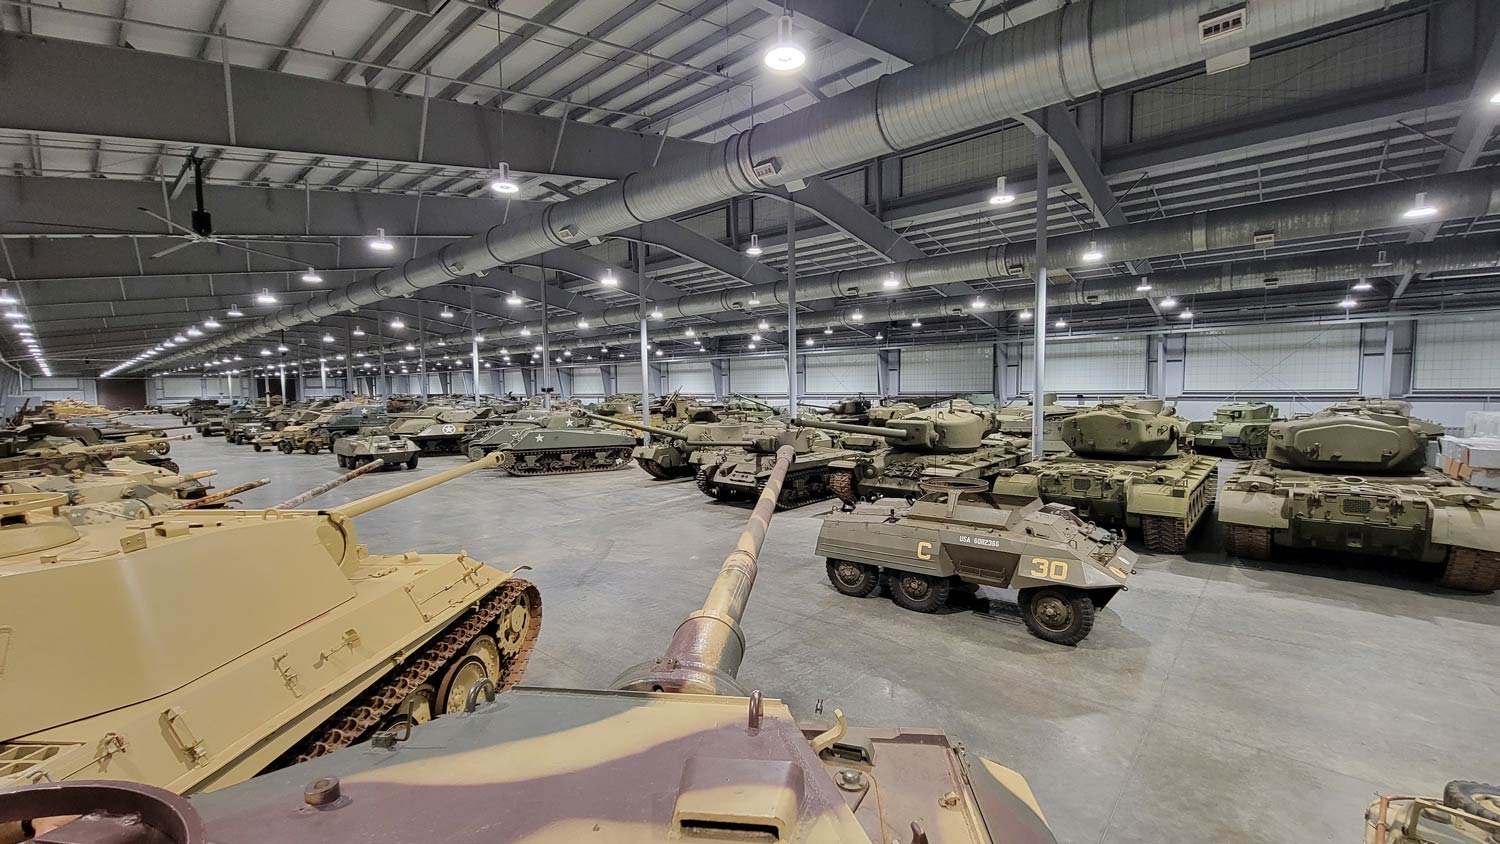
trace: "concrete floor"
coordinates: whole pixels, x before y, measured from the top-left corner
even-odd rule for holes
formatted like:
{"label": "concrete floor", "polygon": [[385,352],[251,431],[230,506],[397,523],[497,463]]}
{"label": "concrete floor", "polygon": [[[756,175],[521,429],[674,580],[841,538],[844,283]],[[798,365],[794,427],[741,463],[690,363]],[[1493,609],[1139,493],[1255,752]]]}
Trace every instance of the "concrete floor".
{"label": "concrete floor", "polygon": [[[811,550],[826,503],[775,516],[745,626],[750,648],[739,679],[787,701],[800,717],[810,717],[820,698],[861,724],[941,727],[960,738],[969,750],[1020,770],[1029,780],[1061,842],[1255,841],[1352,842],[1362,838],[1362,811],[1375,792],[1438,794],[1446,780],[1500,778],[1492,739],[1500,702],[1500,597],[1449,593],[1405,571],[1304,556],[1264,567],[1225,559],[1211,524],[1185,558],[1144,553],[1130,588],[1101,613],[1091,637],[1075,649],[1050,645],[1030,636],[1016,617],[967,612],[928,616],[903,611],[884,599],[855,600],[834,593]],[[631,664],[661,653],[678,621],[700,602],[749,510],[708,501],[689,481],[657,483],[633,467],[606,474],[531,478],[479,473],[359,518],[360,537],[379,552],[464,550],[500,568],[527,565],[543,596],[544,622],[526,684],[598,688]],[[246,506],[268,506],[340,473],[331,456],[266,454],[197,438],[173,447],[185,470],[217,468],[219,488],[265,476],[272,484],[242,497]],[[424,458],[420,469],[368,475],[318,500],[327,506],[460,463],[450,458]]]}

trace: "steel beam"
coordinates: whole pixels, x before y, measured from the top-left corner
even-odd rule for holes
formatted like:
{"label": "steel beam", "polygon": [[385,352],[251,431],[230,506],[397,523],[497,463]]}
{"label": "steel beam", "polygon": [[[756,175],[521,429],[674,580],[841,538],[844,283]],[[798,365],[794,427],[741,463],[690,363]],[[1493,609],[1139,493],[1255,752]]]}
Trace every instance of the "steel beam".
{"label": "steel beam", "polygon": [[[435,99],[428,104],[425,147],[419,157],[422,99],[290,74],[232,66],[236,136],[231,144],[225,112],[224,71],[220,64],[156,53],[2,33],[0,51],[7,59],[0,67],[0,129],[116,138],[267,152],[276,151],[489,170],[500,160],[500,111]],[[570,124],[559,143],[559,119],[512,112],[504,116],[505,157],[515,172],[613,180],[653,165],[659,150],[663,161],[701,144],[590,124]],[[141,98],[142,90],[172,90],[172,98]],[[79,101],[92,104],[86,110],[73,107]],[[194,109],[179,108],[180,102],[194,102]]]}
{"label": "steel beam", "polygon": [[[849,42],[859,51],[884,62],[892,62],[895,69],[929,60],[945,54],[957,47],[969,23],[952,11],[926,0],[867,0],[863,3],[844,0],[799,0],[794,6],[793,24],[795,28],[808,31],[834,42]],[[769,14],[780,15],[784,4],[778,0],[755,0],[754,5]]]}

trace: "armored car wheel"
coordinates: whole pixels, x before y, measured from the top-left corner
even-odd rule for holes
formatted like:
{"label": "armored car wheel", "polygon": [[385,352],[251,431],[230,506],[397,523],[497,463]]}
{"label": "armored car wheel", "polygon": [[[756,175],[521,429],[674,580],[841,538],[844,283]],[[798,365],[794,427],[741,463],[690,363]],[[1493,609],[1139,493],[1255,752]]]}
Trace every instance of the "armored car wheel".
{"label": "armored car wheel", "polygon": [[253,450],[256,452],[262,452],[264,447],[259,443],[253,443]]}
{"label": "armored car wheel", "polygon": [[1477,593],[1488,593],[1500,589],[1500,554],[1493,552],[1455,546],[1450,549],[1449,558],[1440,581],[1441,586]]}
{"label": "armored car wheel", "polygon": [[1494,822],[1500,822],[1500,786],[1472,781],[1452,781],[1445,786],[1443,800],[1445,805]]}
{"label": "armored car wheel", "polygon": [[303,448],[304,452],[309,455],[315,455],[319,452],[320,448],[317,443],[310,442],[305,444]]}
{"label": "armored car wheel", "polygon": [[873,595],[880,587],[880,570],[877,566],[830,558],[826,562],[826,569],[829,580],[838,592],[847,596],[864,598]]}
{"label": "armored car wheel", "polygon": [[1046,641],[1066,645],[1075,645],[1087,637],[1094,623],[1095,609],[1093,602],[1085,592],[1063,587],[1033,587],[1020,590],[1019,596],[1022,618],[1028,630],[1034,635]]}
{"label": "armored car wheel", "polygon": [[283,440],[278,445],[278,449],[284,454],[290,455],[294,450],[293,444],[288,440]]}
{"label": "armored car wheel", "polygon": [[947,603],[951,587],[951,581],[947,578],[934,577],[913,572],[898,572],[886,572],[885,580],[892,599],[897,605],[909,610],[926,613],[936,612]]}
{"label": "armored car wheel", "polygon": [[405,467],[409,470],[413,470],[417,468],[419,461],[419,455],[413,454],[405,463]]}

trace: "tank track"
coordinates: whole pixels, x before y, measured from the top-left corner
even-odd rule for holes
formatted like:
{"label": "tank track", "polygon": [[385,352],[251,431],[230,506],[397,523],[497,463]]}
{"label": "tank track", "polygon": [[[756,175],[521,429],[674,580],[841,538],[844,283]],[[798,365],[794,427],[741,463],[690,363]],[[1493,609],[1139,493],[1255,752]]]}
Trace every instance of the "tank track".
{"label": "tank track", "polygon": [[694,476],[695,485],[704,495],[717,500],[725,500],[729,497],[719,485],[713,483],[711,479],[718,468],[719,464],[700,465]]}
{"label": "tank track", "polygon": [[1500,553],[1455,546],[1450,549],[1449,558],[1440,582],[1441,586],[1477,593],[1489,593],[1500,589]]}
{"label": "tank track", "polygon": [[1233,457],[1239,460],[1261,459],[1265,457],[1266,452],[1266,448],[1265,444],[1250,446],[1242,444],[1231,444],[1229,449]]}
{"label": "tank track", "polygon": [[530,617],[519,650],[502,668],[502,676],[494,679],[497,691],[506,691],[521,680],[540,629],[541,605],[539,593],[534,585],[524,579],[510,579],[457,619],[442,633],[388,674],[380,683],[361,694],[313,732],[286,752],[271,768],[277,768],[303,762],[352,745],[378,726],[411,692],[430,679],[436,678],[451,660],[462,655],[468,644],[491,626],[525,593],[530,597]]}
{"label": "tank track", "polygon": [[665,480],[674,476],[670,472],[657,461],[646,458],[635,458],[638,465],[652,477],[661,480]]}
{"label": "tank track", "polygon": [[604,452],[607,458],[620,458],[613,465],[597,466],[566,467],[552,470],[537,468],[522,462],[515,451],[507,452],[499,468],[515,476],[558,475],[614,471],[629,465],[631,446],[579,449],[552,449],[528,450],[523,453],[527,456],[556,456],[561,459],[568,455]]}
{"label": "tank track", "polygon": [[[792,509],[828,498],[832,493],[830,481],[830,470],[823,467],[789,471],[785,477],[781,493],[777,501],[776,510],[781,511]],[[756,485],[757,495],[762,492],[769,478],[758,478]]]}
{"label": "tank track", "polygon": [[1181,554],[1187,550],[1188,526],[1187,520],[1156,516],[1140,516],[1144,545],[1153,552]]}
{"label": "tank track", "polygon": [[837,499],[844,504],[853,507],[858,500],[855,488],[855,479],[852,471],[839,469],[831,471],[828,477],[827,485]]}
{"label": "tank track", "polygon": [[455,454],[461,453],[461,438],[456,437],[451,439],[431,439],[419,441],[414,440],[423,455],[432,455]]}
{"label": "tank track", "polygon": [[1272,547],[1272,530],[1268,528],[1225,523],[1223,527],[1223,543],[1225,551],[1231,555],[1247,559],[1264,561],[1270,559]]}

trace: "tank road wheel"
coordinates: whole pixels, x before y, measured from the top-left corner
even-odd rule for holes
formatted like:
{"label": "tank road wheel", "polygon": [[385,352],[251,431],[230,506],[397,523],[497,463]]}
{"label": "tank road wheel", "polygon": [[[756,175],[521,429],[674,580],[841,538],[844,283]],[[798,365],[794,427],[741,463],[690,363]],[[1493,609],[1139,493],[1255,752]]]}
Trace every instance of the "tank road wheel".
{"label": "tank road wheel", "polygon": [[463,711],[466,700],[471,689],[478,683],[484,680],[492,680],[484,656],[470,653],[464,656],[448,668],[444,675],[437,698],[439,714],[444,714]]}
{"label": "tank road wheel", "polygon": [[872,595],[878,590],[880,583],[880,571],[877,566],[830,558],[825,563],[828,577],[833,586],[839,593],[853,597],[867,597]]}
{"label": "tank road wheel", "polygon": [[1261,459],[1265,457],[1265,444],[1251,445],[1240,443],[1229,446],[1232,456],[1239,460],[1246,460]]}
{"label": "tank road wheel", "polygon": [[413,454],[405,463],[406,469],[413,470],[417,468],[419,461],[419,454]]}
{"label": "tank road wheel", "polygon": [[720,499],[719,487],[712,480],[719,466],[715,465],[701,465],[695,474],[695,483],[698,489],[705,495],[712,498]]}
{"label": "tank road wheel", "polygon": [[857,502],[855,475],[852,471],[843,469],[835,469],[828,474],[828,487],[839,501],[848,507],[853,507]]}
{"label": "tank road wheel", "polygon": [[640,467],[655,479],[664,480],[670,478],[670,473],[657,461],[646,458],[637,458],[636,461]]}
{"label": "tank road wheel", "polygon": [[899,606],[912,611],[926,613],[935,612],[946,604],[951,590],[951,582],[946,578],[935,577],[912,572],[888,572],[885,577],[888,590],[893,601]]}
{"label": "tank road wheel", "polygon": [[485,456],[486,452],[484,448],[476,445],[468,448],[466,456],[470,462],[476,462],[480,460]]}
{"label": "tank road wheel", "polygon": [[531,612],[528,596],[523,594],[497,621],[495,640],[499,649],[502,660],[508,662],[516,657],[524,645]]}
{"label": "tank road wheel", "polygon": [[1223,538],[1224,549],[1228,554],[1245,559],[1264,561],[1271,559],[1272,537],[1272,530],[1268,528],[1230,524],[1225,524]]}
{"label": "tank road wheel", "polygon": [[162,460],[157,465],[161,468],[171,473],[178,474],[181,472],[180,466],[173,460]]}
{"label": "tank road wheel", "polygon": [[1500,786],[1491,784],[1471,781],[1453,781],[1448,783],[1444,790],[1443,801],[1445,805],[1494,822],[1500,822]]}
{"label": "tank road wheel", "polygon": [[320,448],[318,444],[313,442],[309,442],[304,445],[303,449],[306,454],[311,455],[315,455],[319,452]]}
{"label": "tank road wheel", "polygon": [[1032,634],[1046,641],[1066,645],[1075,645],[1087,637],[1094,623],[1095,607],[1088,595],[1080,590],[1058,587],[1033,587],[1020,590],[1020,604],[1023,621]]}
{"label": "tank road wheel", "polygon": [[499,647],[494,638],[488,635],[480,635],[473,640],[466,651],[468,655],[478,656],[483,660],[489,677],[493,680],[501,675],[502,667],[502,659]]}
{"label": "tank road wheel", "polygon": [[1144,545],[1153,552],[1182,554],[1187,550],[1187,524],[1185,519],[1153,516],[1141,516],[1141,523]]}
{"label": "tank road wheel", "polygon": [[1450,549],[1449,558],[1439,585],[1460,590],[1479,593],[1490,593],[1500,588],[1500,553],[1455,546]]}
{"label": "tank road wheel", "polygon": [[436,709],[437,697],[437,690],[431,684],[423,684],[414,689],[400,702],[385,724],[386,728],[397,726],[403,723],[418,725],[431,721],[438,713]]}

